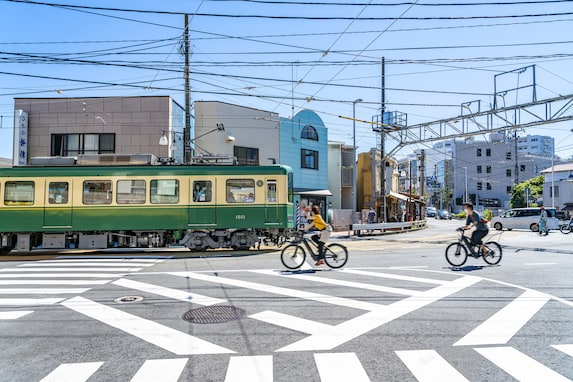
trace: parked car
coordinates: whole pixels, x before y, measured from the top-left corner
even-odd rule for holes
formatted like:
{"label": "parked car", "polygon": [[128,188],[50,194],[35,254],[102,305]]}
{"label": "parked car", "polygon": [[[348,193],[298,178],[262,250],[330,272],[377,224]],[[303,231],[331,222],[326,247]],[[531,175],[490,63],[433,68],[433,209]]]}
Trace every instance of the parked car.
{"label": "parked car", "polygon": [[[517,208],[506,211],[500,215],[491,219],[491,226],[497,230],[501,230],[505,229],[509,230],[516,229],[528,229],[534,232],[537,232],[539,228],[538,223],[541,212],[541,208]],[[554,208],[545,208],[548,218],[548,229],[559,229],[559,222],[557,218],[556,211]]]}
{"label": "parked car", "polygon": [[437,209],[435,207],[429,206],[427,207],[426,208],[426,216],[429,217],[435,217],[437,212]]}
{"label": "parked car", "polygon": [[450,220],[452,219],[451,215],[448,210],[443,209],[439,209],[441,210],[437,210],[437,212],[435,216],[436,219],[443,219]]}

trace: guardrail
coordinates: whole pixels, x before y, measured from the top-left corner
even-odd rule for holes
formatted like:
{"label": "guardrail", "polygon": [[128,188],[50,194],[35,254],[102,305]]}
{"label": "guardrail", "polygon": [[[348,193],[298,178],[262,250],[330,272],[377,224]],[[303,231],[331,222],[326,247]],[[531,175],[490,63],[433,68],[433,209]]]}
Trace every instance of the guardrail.
{"label": "guardrail", "polygon": [[417,220],[419,221],[403,222],[382,223],[366,224],[353,224],[351,227],[351,231],[353,231],[355,235],[362,235],[365,233],[370,234],[374,234],[377,230],[380,234],[391,232],[398,232],[414,230],[426,228],[426,220]]}

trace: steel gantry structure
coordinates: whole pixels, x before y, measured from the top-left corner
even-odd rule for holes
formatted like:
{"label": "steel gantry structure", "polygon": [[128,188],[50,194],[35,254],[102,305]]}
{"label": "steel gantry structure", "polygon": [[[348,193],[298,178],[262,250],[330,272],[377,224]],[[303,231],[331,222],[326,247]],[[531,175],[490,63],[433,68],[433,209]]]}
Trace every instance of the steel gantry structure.
{"label": "steel gantry structure", "polygon": [[[479,101],[468,102],[461,105],[461,114],[458,116],[409,126],[405,125],[382,122],[382,116],[375,116],[372,122],[374,131],[381,134],[381,145],[384,160],[406,146],[456,138],[466,138],[479,135],[508,131],[573,120],[573,94],[553,98],[483,111],[481,111]],[[396,144],[389,152],[384,152],[386,138],[394,140]],[[478,109],[473,112],[472,107]],[[501,94],[497,96],[504,98]]]}

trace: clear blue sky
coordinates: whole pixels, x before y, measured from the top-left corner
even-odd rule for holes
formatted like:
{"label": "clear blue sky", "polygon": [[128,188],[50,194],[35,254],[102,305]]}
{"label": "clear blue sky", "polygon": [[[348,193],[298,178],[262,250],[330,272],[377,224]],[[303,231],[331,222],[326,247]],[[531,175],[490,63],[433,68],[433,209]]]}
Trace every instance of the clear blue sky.
{"label": "clear blue sky", "polygon": [[[314,110],[322,117],[329,129],[329,140],[352,142],[352,123],[337,116],[352,116],[352,101],[360,98],[365,101],[356,105],[356,118],[369,120],[378,112],[380,101],[380,57],[386,57],[387,110],[407,113],[409,125],[459,115],[461,103],[480,99],[486,105],[491,105],[494,74],[534,64],[537,68],[537,99],[573,93],[572,59],[573,1],[534,2],[511,5],[487,0],[447,0],[402,2],[397,0],[292,0],[290,5],[285,0],[263,1],[81,1],[73,0],[33,4],[0,0],[0,73],[0,136],[0,157],[11,157],[13,97],[54,97],[170,95],[183,105],[182,57],[178,52],[184,17],[179,15],[48,6],[44,4],[59,4],[169,12],[190,13],[192,100],[215,100],[277,112],[286,118],[302,108]],[[532,129],[519,133],[551,135],[556,138],[556,153],[562,157],[573,156],[573,122]],[[363,152],[376,145],[376,138],[369,125],[358,123],[357,144]],[[523,85],[526,77],[511,76],[506,78],[506,86]],[[531,93],[523,89],[512,101],[530,101]],[[247,18],[238,15],[296,17],[307,19]],[[562,15],[506,18],[501,16],[540,15],[549,13]],[[399,151],[398,157],[424,145]]]}

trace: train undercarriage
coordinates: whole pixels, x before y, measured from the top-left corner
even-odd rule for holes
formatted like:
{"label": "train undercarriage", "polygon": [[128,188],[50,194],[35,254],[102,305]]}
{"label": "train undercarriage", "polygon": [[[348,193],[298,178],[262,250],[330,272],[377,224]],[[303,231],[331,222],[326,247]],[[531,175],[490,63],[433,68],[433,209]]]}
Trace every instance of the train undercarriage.
{"label": "train undercarriage", "polygon": [[20,252],[27,252],[38,249],[95,249],[118,248],[161,248],[179,246],[184,246],[192,251],[204,251],[210,249],[222,249],[247,250],[253,248],[258,248],[262,245],[270,245],[281,246],[289,237],[289,230],[276,228],[258,230],[252,229],[189,230],[135,231],[110,231],[51,233],[0,233],[0,255],[8,254],[14,249]]}

